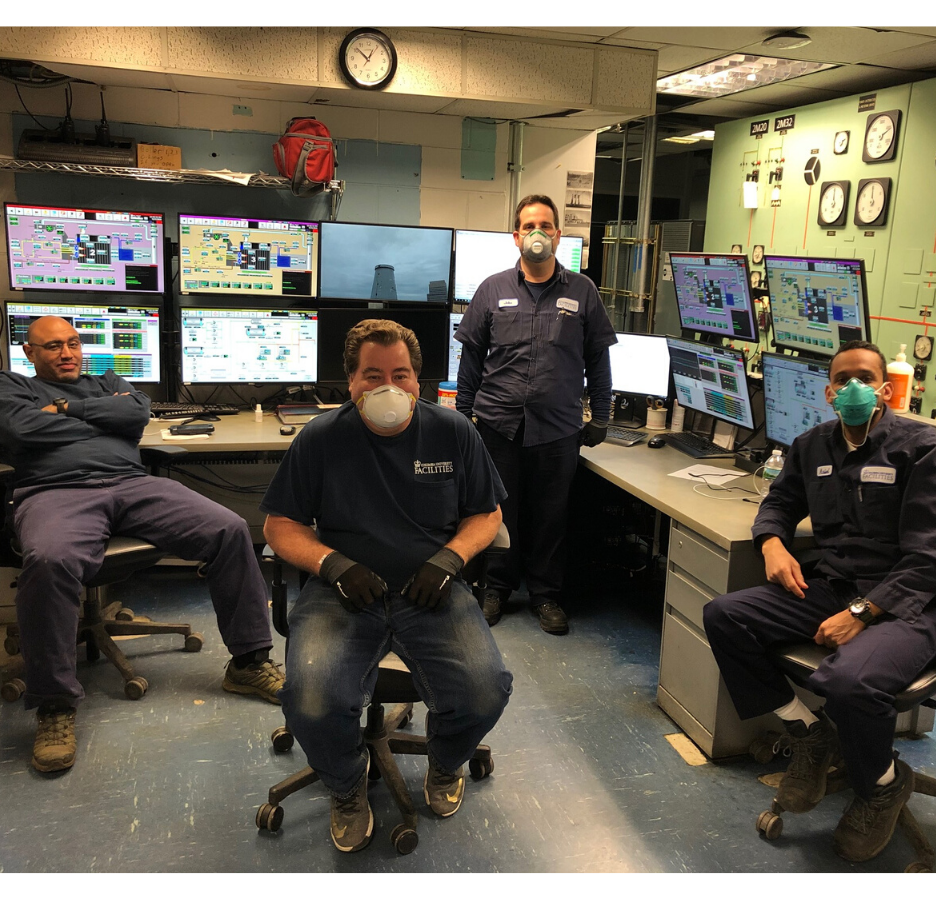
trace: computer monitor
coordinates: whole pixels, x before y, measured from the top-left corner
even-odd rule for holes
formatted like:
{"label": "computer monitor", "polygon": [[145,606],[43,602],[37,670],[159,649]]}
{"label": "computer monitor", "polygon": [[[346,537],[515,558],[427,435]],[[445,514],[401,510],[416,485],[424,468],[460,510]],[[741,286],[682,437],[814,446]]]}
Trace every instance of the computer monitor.
{"label": "computer monitor", "polygon": [[316,296],[319,224],[312,222],[291,220],[253,219],[238,217],[179,214],[180,294],[247,295],[261,301],[276,298],[310,298]]}
{"label": "computer monitor", "polygon": [[709,415],[733,425],[750,429],[754,428],[751,404],[746,378],[745,359],[741,353],[733,349],[667,336],[676,399],[686,408]]}
{"label": "computer monitor", "polygon": [[766,352],[762,354],[765,413],[765,434],[768,443],[788,449],[796,437],[819,424],[836,418],[836,414],[825,398],[825,389],[829,382],[829,362]]}
{"label": "computer monitor", "polygon": [[772,315],[775,344],[777,348],[795,350],[814,356],[831,358],[842,344],[851,340],[870,340],[870,324],[864,264],[862,260],[782,256],[765,256],[764,261]]}
{"label": "computer monitor", "polygon": [[665,336],[633,333],[617,333],[617,343],[610,348],[612,391],[658,398],[666,398],[669,390],[670,368],[670,354]]}
{"label": "computer monitor", "polygon": [[[492,275],[513,267],[519,258],[519,251],[514,241],[513,232],[499,232],[456,230],[455,235],[455,254],[454,299],[460,302],[469,302],[482,281]],[[583,238],[579,236],[568,236],[562,235],[555,255],[563,267],[580,274],[583,248]]]}
{"label": "computer monitor", "polygon": [[40,317],[50,315],[62,317],[72,325],[78,333],[82,344],[82,373],[99,375],[110,369],[132,383],[159,383],[161,375],[160,354],[160,309],[154,306],[140,307],[100,306],[6,302],[9,370],[29,376],[35,375],[35,368],[27,358],[24,349],[30,324]]}
{"label": "computer monitor", "polygon": [[317,379],[317,356],[318,320],[316,311],[231,308],[182,308],[180,312],[181,381],[187,384],[270,383],[293,384],[314,383]]}
{"label": "computer monitor", "polygon": [[320,297],[325,300],[368,300],[418,302],[447,305],[449,301],[452,258],[453,230],[449,228],[322,222],[321,226],[320,259]]}
{"label": "computer monitor", "polygon": [[6,229],[6,245],[11,289],[15,291],[55,291],[109,293],[162,293],[164,289],[164,218],[162,213],[91,209],[70,207],[42,207],[9,202],[4,204]]}
{"label": "computer monitor", "polygon": [[463,318],[464,313],[449,313],[448,372],[448,380],[452,382],[456,382],[461,358],[462,346],[461,342],[455,338],[455,334]]}
{"label": "computer monitor", "polygon": [[422,369],[419,377],[420,381],[446,381],[449,375],[449,351],[448,346],[449,314],[443,307],[430,307],[422,309],[392,309],[324,308],[319,310],[319,382],[347,382],[343,364],[344,346],[347,333],[353,326],[366,319],[389,319],[411,329],[418,339],[423,359]]}
{"label": "computer monitor", "polygon": [[685,331],[755,342],[759,340],[757,321],[752,300],[747,256],[742,254],[719,254],[670,252],[669,256],[674,282],[681,328]]}

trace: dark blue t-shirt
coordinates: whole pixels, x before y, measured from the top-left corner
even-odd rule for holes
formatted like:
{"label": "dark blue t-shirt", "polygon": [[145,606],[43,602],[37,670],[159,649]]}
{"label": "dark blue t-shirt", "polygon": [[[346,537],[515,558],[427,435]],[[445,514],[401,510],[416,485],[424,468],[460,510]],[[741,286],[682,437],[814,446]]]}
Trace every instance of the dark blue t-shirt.
{"label": "dark blue t-shirt", "polygon": [[265,513],[284,517],[315,527],[322,542],[382,576],[391,590],[400,590],[422,563],[449,541],[465,517],[494,511],[507,494],[476,429],[458,412],[419,400],[409,427],[397,437],[382,437],[368,430],[353,402],[310,420],[294,441],[275,474],[259,509]]}

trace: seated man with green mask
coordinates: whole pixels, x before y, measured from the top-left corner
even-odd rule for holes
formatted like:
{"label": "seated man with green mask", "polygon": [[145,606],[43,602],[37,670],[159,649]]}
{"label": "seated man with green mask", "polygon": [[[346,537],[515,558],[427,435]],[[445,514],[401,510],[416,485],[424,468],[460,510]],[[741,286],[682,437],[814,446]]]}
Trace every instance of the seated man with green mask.
{"label": "seated man with green mask", "polygon": [[[892,700],[936,657],[936,508],[936,427],[897,416],[885,405],[891,394],[884,357],[874,344],[856,340],[842,345],[831,361],[826,399],[839,416],[795,438],[784,467],[761,506],[751,531],[764,557],[768,584],[717,597],[704,608],[704,625],[710,644],[739,715],[746,719],[774,711],[783,721],[791,741],[792,759],[776,796],[784,810],[806,813],[824,796],[829,768],[843,765],[855,795],[834,831],[833,843],[836,853],[850,861],[870,860],[886,847],[913,786],[912,770],[892,750],[896,718]],[[815,714],[805,706],[768,654],[774,645],[810,639],[833,650],[810,679],[809,688],[826,702]],[[815,570],[807,579],[789,550],[798,523],[808,515],[821,556]]]}

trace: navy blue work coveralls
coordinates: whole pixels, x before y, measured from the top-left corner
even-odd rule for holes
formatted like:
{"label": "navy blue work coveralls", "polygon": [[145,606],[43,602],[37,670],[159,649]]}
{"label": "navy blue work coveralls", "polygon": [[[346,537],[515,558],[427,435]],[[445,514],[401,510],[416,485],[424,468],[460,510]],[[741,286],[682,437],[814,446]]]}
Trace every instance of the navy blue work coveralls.
{"label": "navy blue work coveralls", "polygon": [[778,709],[792,700],[795,692],[766,654],[770,645],[813,638],[820,624],[862,595],[886,611],[877,621],[828,656],[810,679],[809,689],[826,699],[825,711],[836,724],[852,789],[866,799],[890,764],[896,715],[892,701],[936,655],[936,502],[936,427],[898,417],[887,407],[864,445],[849,453],[838,419],[817,426],[795,440],[782,470],[762,504],[752,529],[756,544],[774,534],[789,548],[797,525],[808,514],[821,555],[802,600],[778,585],[749,588],[715,598],[704,607],[704,628],[740,718],[750,718]]}
{"label": "navy blue work coveralls", "polygon": [[505,596],[518,587],[524,572],[532,605],[560,601],[565,564],[564,549],[571,484],[576,470],[582,421],[582,398],[586,381],[592,416],[604,422],[610,418],[611,386],[609,347],[616,343],[615,332],[595,286],[589,277],[568,271],[557,261],[553,278],[544,287],[527,285],[519,260],[515,267],[489,277],[479,286],[454,337],[463,344],[457,385],[456,408],[467,416],[476,415],[480,433],[508,493],[501,510],[511,539],[511,550],[490,564],[487,585]]}

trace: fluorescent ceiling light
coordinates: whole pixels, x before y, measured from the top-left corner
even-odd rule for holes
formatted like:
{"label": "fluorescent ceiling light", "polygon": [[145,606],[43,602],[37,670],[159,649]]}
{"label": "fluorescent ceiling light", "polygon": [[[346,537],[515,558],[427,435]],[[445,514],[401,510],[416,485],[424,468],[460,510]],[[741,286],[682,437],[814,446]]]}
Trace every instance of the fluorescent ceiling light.
{"label": "fluorescent ceiling light", "polygon": [[706,140],[713,141],[715,137],[715,133],[714,130],[706,130],[699,132],[695,133],[691,136],[702,140]]}
{"label": "fluorescent ceiling light", "polygon": [[703,98],[719,97],[767,85],[785,81],[818,71],[836,67],[835,64],[755,56],[737,53],[661,79],[657,80],[657,92]]}
{"label": "fluorescent ceiling light", "polygon": [[681,136],[665,138],[663,142],[670,142],[680,144],[693,144],[701,141],[701,137],[694,136]]}

